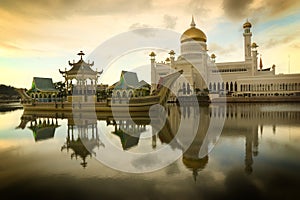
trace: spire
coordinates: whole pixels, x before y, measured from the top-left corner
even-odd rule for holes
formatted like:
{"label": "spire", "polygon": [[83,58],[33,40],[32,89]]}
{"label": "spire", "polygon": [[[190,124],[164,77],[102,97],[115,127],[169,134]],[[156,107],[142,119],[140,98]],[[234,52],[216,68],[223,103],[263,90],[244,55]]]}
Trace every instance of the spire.
{"label": "spire", "polygon": [[191,27],[195,27],[196,25],[194,21],[194,18],[192,14],[192,20],[190,25]]}

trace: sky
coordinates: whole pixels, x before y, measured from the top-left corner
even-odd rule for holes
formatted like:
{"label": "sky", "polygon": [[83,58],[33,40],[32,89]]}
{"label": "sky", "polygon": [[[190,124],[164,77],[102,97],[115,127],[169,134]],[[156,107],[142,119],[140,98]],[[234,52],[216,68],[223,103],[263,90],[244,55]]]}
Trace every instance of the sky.
{"label": "sky", "polygon": [[[17,87],[29,88],[33,77],[52,77],[55,82],[64,80],[58,70],[71,69],[67,62],[80,59],[76,54],[81,50],[86,53],[86,59],[102,44],[121,34],[141,28],[156,28],[176,32],[180,36],[189,26],[193,14],[197,28],[201,29],[207,36],[208,54],[215,53],[217,62],[238,61],[243,60],[243,32],[242,25],[248,19],[252,24],[253,41],[259,45],[258,51],[266,68],[276,64],[276,73],[300,73],[300,1],[288,0],[176,0],[169,1],[157,0],[33,0],[20,1],[0,0],[0,83]],[[124,55],[113,58],[109,65],[118,65],[119,69],[129,70],[136,65],[148,65],[150,61],[148,54],[153,49],[146,49],[134,50]],[[120,73],[117,69],[109,73],[109,79],[100,79],[100,81],[112,83],[118,80]],[[164,60],[168,54],[166,50],[157,51],[157,60]],[[103,66],[95,61],[94,70],[107,69],[107,66]],[[179,54],[179,39],[173,43],[177,48],[175,52]],[[115,44],[116,49],[121,44]]]}

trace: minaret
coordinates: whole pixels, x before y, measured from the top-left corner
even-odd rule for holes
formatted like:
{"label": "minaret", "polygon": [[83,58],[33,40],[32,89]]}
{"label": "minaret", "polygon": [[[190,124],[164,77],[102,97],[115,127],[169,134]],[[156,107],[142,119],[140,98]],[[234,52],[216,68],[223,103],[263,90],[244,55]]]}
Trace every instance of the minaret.
{"label": "minaret", "polygon": [[250,60],[251,60],[251,38],[252,34],[250,29],[251,29],[252,26],[250,22],[248,20],[243,24],[244,34],[243,32],[244,40],[244,47],[245,57],[245,61]]}
{"label": "minaret", "polygon": [[153,52],[152,52],[148,55],[150,56],[151,64],[151,93],[156,89],[156,85],[157,81],[156,73],[155,58],[156,54]]}
{"label": "minaret", "polygon": [[254,41],[251,46],[252,50],[252,59],[253,63],[252,64],[252,76],[254,76],[257,70],[257,54],[258,56],[257,49],[258,46]]}

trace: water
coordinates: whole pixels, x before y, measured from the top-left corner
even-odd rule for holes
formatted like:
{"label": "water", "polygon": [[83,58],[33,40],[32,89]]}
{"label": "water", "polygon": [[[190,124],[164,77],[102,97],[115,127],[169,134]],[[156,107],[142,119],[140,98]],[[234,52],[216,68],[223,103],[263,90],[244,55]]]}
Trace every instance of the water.
{"label": "water", "polygon": [[[226,106],[218,105],[196,108],[192,106],[185,106],[180,108],[174,105],[170,105],[167,111],[167,118],[159,118],[151,121],[147,114],[137,114],[130,123],[123,119],[100,115],[95,118],[85,115],[77,118],[67,113],[24,112],[23,110],[16,110],[1,112],[0,117],[0,189],[1,199],[31,198],[54,199],[113,198],[130,199],[134,198],[145,199],[269,199],[299,199],[300,170],[300,104],[229,104]],[[148,156],[149,152],[156,152],[153,157]],[[218,134],[218,129],[223,130]],[[136,172],[152,171],[145,173]]]}

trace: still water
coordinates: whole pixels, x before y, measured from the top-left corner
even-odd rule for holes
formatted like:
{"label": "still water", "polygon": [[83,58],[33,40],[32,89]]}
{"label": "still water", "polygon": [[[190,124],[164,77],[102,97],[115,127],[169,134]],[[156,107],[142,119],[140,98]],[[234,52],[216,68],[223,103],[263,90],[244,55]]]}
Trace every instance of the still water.
{"label": "still water", "polygon": [[132,120],[100,114],[74,116],[74,113],[24,112],[22,109],[12,111],[6,110],[0,114],[0,199],[34,198],[45,199],[84,199],[88,198],[141,199],[299,199],[300,173],[300,104],[228,104],[226,105],[211,105],[207,107],[183,106],[169,105],[165,113],[165,117],[152,119],[146,114],[140,113],[132,116]]}

